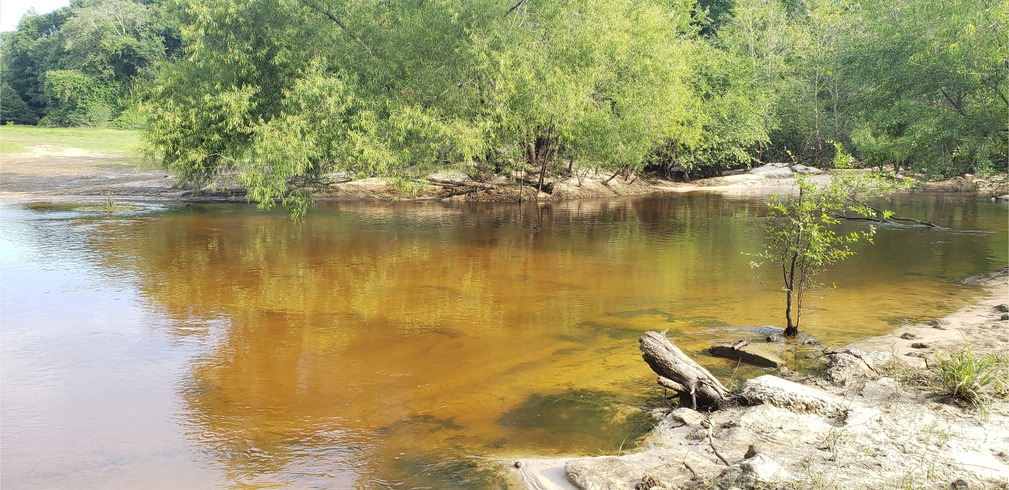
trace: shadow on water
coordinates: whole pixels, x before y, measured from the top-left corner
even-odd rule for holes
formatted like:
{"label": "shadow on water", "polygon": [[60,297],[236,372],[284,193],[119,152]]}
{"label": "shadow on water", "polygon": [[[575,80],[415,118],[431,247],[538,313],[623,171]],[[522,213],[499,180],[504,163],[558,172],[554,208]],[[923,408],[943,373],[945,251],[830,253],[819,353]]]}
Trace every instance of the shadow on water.
{"label": "shadow on water", "polygon": [[[520,405],[504,413],[497,422],[503,426],[519,428],[521,432],[508,441],[508,445],[537,446],[563,453],[566,442],[572,436],[580,442],[579,447],[584,448],[596,447],[599,454],[610,453],[629,448],[636,440],[649,432],[655,425],[654,419],[640,408],[640,400],[616,393],[584,390],[571,390],[555,394],[532,394]],[[558,432],[564,433],[564,438],[552,435]]]}

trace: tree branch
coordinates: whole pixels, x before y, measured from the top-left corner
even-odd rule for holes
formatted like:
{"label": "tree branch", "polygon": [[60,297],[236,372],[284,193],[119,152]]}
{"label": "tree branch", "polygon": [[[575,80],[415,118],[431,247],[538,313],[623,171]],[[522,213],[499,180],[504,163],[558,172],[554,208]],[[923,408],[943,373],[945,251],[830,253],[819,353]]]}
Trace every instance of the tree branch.
{"label": "tree branch", "polygon": [[526,0],[519,0],[519,1],[506,11],[505,17],[506,16],[510,14],[525,3]]}
{"label": "tree branch", "polygon": [[941,92],[949,103],[955,107],[959,113],[963,116],[967,116],[966,112],[961,105],[954,101],[949,95],[944,88],[940,87]]}
{"label": "tree branch", "polygon": [[834,218],[855,221],[868,221],[880,223],[903,221],[911,222],[930,227],[939,227],[932,222],[919,220],[912,218],[896,217],[892,217],[888,219],[872,217],[854,216],[847,216],[839,215]]}
{"label": "tree branch", "polygon": [[369,57],[374,57],[371,48],[366,44],[357,36],[353,34],[342,20],[327,9],[324,9],[311,2],[304,2],[304,4],[313,10],[324,15],[339,26],[345,33],[364,49],[364,50]]}

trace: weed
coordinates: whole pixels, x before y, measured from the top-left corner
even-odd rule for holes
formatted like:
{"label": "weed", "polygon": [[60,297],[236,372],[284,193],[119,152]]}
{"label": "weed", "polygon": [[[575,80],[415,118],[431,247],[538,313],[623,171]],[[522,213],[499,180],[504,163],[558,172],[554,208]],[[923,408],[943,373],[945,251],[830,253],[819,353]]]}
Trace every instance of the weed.
{"label": "weed", "polygon": [[964,336],[965,349],[952,355],[946,360],[939,358],[934,370],[938,387],[946,395],[982,409],[992,397],[1005,396],[1009,387],[1006,377],[1006,368],[1009,363],[1009,356],[995,354],[975,355]]}

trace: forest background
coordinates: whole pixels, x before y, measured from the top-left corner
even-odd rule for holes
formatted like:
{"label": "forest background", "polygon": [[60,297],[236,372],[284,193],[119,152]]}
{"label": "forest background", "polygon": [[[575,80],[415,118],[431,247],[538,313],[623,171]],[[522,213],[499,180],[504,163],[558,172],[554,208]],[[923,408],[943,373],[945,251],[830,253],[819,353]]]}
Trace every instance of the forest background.
{"label": "forest background", "polygon": [[580,168],[699,177],[770,161],[794,161],[828,167],[838,142],[865,165],[917,171],[928,177],[1006,172],[1009,159],[1009,0],[665,0],[359,0],[338,3],[321,0],[72,0],[69,6],[44,14],[26,13],[15,31],[0,33],[0,119],[3,123],[144,129],[146,151],[188,186],[202,186],[228,175],[258,203],[282,201],[296,209],[312,198],[306,185],[333,176],[388,176],[408,187],[414,177],[463,163],[474,175],[568,172]]}

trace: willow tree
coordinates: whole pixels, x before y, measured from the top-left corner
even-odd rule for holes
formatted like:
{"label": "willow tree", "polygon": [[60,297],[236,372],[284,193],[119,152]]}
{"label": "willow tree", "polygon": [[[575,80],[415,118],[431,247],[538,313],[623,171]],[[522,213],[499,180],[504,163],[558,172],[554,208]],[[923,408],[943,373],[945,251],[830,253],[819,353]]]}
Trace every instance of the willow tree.
{"label": "willow tree", "polygon": [[181,1],[179,7],[186,58],[164,68],[148,92],[149,148],[186,185],[203,186],[226,179],[247,189],[249,198],[267,207],[279,200],[300,214],[310,199],[306,185],[333,173],[391,176],[404,183],[425,172],[457,162],[483,161],[503,170],[534,167],[542,172],[550,163],[564,159],[602,168],[640,169],[651,152],[671,140],[697,145],[702,138],[701,102],[692,91],[693,68],[690,63],[696,28],[691,24],[692,2],[651,2],[584,0],[548,0],[504,5],[492,0],[378,1],[335,3],[317,0]]}

